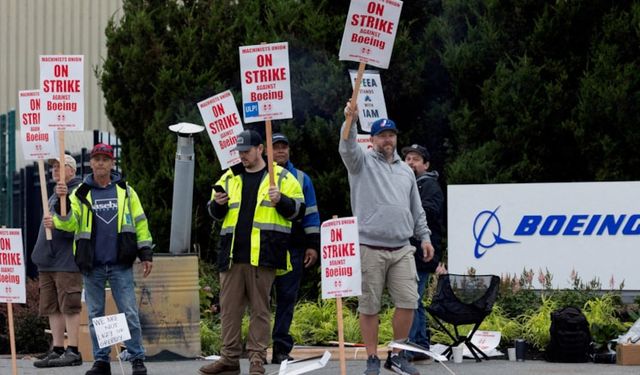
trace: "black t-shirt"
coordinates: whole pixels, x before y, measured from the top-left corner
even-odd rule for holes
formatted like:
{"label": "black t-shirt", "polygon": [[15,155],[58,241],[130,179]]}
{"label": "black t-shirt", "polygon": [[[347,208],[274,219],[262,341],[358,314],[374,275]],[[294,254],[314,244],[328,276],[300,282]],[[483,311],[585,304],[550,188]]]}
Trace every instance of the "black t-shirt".
{"label": "black t-shirt", "polygon": [[238,263],[250,263],[251,234],[256,206],[257,200],[257,196],[260,184],[265,175],[266,167],[258,172],[249,173],[245,171],[242,175],[242,193],[238,220],[235,229],[235,236],[233,250],[233,262]]}

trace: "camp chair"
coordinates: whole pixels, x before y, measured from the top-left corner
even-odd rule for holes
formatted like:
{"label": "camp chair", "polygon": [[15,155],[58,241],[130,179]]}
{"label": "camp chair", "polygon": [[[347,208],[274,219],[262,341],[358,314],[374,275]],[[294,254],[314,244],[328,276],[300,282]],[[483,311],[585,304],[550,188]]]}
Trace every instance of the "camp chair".
{"label": "camp chair", "polygon": [[[500,278],[494,275],[465,275],[447,274],[439,276],[436,294],[427,310],[436,323],[454,342],[444,351],[443,355],[450,359],[452,352],[452,348],[464,343],[477,361],[481,361],[479,354],[488,361],[489,357],[484,352],[471,342],[471,338],[483,321],[491,312],[499,290]],[[461,336],[458,331],[458,325],[473,324],[473,328],[467,336]],[[455,331],[455,336],[445,326],[443,322],[450,323]]]}

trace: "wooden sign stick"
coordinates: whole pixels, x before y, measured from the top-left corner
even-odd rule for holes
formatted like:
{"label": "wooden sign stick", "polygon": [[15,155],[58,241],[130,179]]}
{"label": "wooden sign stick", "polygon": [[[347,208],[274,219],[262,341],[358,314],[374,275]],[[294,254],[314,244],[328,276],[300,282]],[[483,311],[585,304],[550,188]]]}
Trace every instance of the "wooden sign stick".
{"label": "wooden sign stick", "polygon": [[[363,75],[367,63],[360,62],[358,70],[354,89],[352,94],[351,101],[352,105],[356,105],[359,92]],[[347,113],[346,119],[345,126],[343,130],[342,137],[345,141],[348,139],[352,121],[351,113]]]}
{"label": "wooden sign stick", "polygon": [[[59,168],[60,174],[60,181],[65,182],[66,180],[66,170],[65,155],[64,134],[64,130],[60,130],[58,133],[58,141],[60,153],[59,163],[60,162]],[[67,213],[66,206],[66,195],[59,196],[60,202],[60,212],[61,216],[65,217]]]}
{"label": "wooden sign stick", "polygon": [[10,345],[12,364],[12,375],[17,375],[17,360],[16,356],[15,337],[14,325],[13,314],[12,303],[7,303],[8,317],[9,330],[10,336]]}
{"label": "wooden sign stick", "polygon": [[272,129],[271,120],[267,118],[266,123],[266,136],[267,156],[267,160],[269,176],[269,180],[270,186],[275,186],[275,181],[273,163],[273,156],[272,133]]}
{"label": "wooden sign stick", "polygon": [[[338,333],[339,355],[340,365],[341,371],[341,375],[346,375],[346,361],[344,339],[343,311],[342,304],[342,300],[340,296],[336,296],[336,301]],[[333,220],[334,219],[338,218],[337,214],[332,216]]]}
{"label": "wooden sign stick", "polygon": [[[45,174],[44,161],[40,159],[38,162],[39,175],[41,195],[43,211],[44,215],[46,216],[50,215],[48,200],[46,185],[46,179]],[[45,227],[45,233],[47,241],[52,239],[52,234],[51,229]]]}

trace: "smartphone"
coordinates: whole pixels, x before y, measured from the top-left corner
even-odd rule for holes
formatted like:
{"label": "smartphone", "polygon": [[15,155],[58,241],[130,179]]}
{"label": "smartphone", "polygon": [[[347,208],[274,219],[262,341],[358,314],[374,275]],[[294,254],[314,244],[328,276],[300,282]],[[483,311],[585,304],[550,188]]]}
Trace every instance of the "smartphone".
{"label": "smartphone", "polygon": [[218,185],[214,185],[213,187],[214,191],[218,192],[219,193],[226,193],[226,192],[222,186]]}

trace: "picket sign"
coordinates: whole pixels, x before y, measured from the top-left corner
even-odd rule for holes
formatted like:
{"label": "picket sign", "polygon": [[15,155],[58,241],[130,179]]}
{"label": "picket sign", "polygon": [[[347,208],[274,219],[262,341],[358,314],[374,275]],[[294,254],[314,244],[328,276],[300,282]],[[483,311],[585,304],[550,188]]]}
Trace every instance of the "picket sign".
{"label": "picket sign", "polygon": [[[58,130],[58,143],[61,163],[60,170],[60,181],[66,181],[66,171],[64,167],[65,148],[64,139],[64,129],[82,131],[84,127],[84,55],[40,55],[40,87],[41,107],[40,114],[41,124],[44,128]],[[66,216],[66,195],[60,195],[60,212],[62,216]]]}
{"label": "picket sign", "polygon": [[2,270],[0,278],[0,303],[4,302],[7,303],[10,348],[11,352],[12,368],[12,375],[17,375],[17,365],[13,311],[12,303],[26,303],[26,287],[25,274],[24,251],[22,240],[22,232],[20,228],[12,229],[7,229],[4,225],[0,231],[0,267]]}
{"label": "picket sign", "polygon": [[123,375],[125,374],[122,365],[122,361],[119,350],[119,343],[129,340],[131,337],[124,312],[118,314],[109,315],[93,318],[92,321],[99,348],[103,348],[113,345],[116,351],[119,364]]}
{"label": "picket sign", "polygon": [[[54,133],[47,128],[43,128],[40,119],[40,114],[41,106],[39,90],[19,90],[20,124],[22,147],[25,160],[32,159],[37,159],[38,163],[42,203],[43,210],[45,215],[49,215],[48,197],[46,187],[44,160],[55,157],[55,144]],[[52,237],[51,229],[45,228],[46,239],[51,241]]]}
{"label": "picket sign", "polygon": [[[293,361],[284,360],[281,365],[276,375],[298,375],[310,372],[317,369],[324,368],[328,362],[331,356],[330,352],[325,350],[322,356],[316,356]],[[275,373],[271,373],[268,375],[275,374]]]}
{"label": "picket sign", "polygon": [[[384,69],[388,68],[403,2],[399,0],[351,0],[338,59],[359,62],[359,66],[351,100],[352,106],[356,105],[363,74],[367,63]],[[348,138],[351,127],[352,113],[348,113],[342,135],[343,140]]]}
{"label": "picket sign", "polygon": [[334,215],[332,219],[321,223],[321,283],[323,299],[336,298],[339,354],[341,374],[346,375],[346,362],[345,353],[342,297],[356,296],[361,295],[361,275],[359,242],[356,217],[338,218]]}
{"label": "picket sign", "polygon": [[275,181],[273,163],[272,130],[271,120],[292,118],[289,59],[287,42],[274,43],[268,44],[264,41],[260,45],[252,46],[243,46],[239,48],[241,73],[244,123],[248,123],[265,120],[265,130],[267,154],[267,162],[270,186],[275,186]]}

